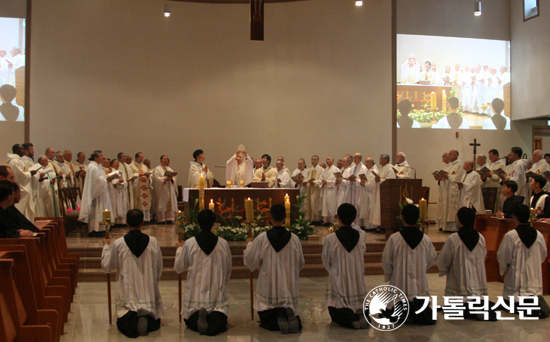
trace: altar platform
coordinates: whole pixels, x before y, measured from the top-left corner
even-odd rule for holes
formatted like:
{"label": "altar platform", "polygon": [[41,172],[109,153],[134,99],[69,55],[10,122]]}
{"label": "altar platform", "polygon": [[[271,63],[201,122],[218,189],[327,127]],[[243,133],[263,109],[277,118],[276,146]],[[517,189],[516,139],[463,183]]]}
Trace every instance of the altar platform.
{"label": "altar platform", "polygon": [[[101,255],[104,239],[84,237],[84,231],[74,230],[67,238],[69,253],[80,253],[80,268],[79,281],[103,281],[107,278],[100,265]],[[173,270],[176,249],[177,235],[175,225],[171,224],[151,224],[143,227],[143,232],[157,239],[161,248],[164,263],[163,280],[172,280],[177,279],[177,275]],[[301,241],[306,264],[299,275],[305,277],[320,277],[329,275],[323,267],[321,256],[324,239],[329,232],[328,227],[316,226],[319,234],[310,236],[309,241]],[[365,254],[365,275],[378,275],[383,274],[381,266],[382,253],[385,246],[385,235],[367,231],[367,250]],[[243,252],[246,246],[245,241],[228,241],[233,258],[231,279],[241,279],[249,277],[249,270],[243,265]],[[440,232],[433,225],[427,232],[438,252],[441,248],[450,233]],[[128,228],[113,228],[111,232],[111,241],[124,236],[128,232]],[[429,272],[436,272],[438,268],[432,267]]]}

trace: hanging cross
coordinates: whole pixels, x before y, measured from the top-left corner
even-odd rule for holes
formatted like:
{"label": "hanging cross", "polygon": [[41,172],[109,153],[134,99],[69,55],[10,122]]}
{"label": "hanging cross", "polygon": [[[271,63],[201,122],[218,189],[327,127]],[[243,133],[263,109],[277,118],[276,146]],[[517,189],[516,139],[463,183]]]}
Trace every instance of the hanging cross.
{"label": "hanging cross", "polygon": [[477,147],[482,145],[478,143],[477,144],[477,139],[474,139],[474,142],[469,144],[471,146],[473,146],[473,152],[474,156],[473,161],[474,165],[476,165],[476,161]]}
{"label": "hanging cross", "polygon": [[251,40],[260,41],[264,41],[264,0],[250,0],[251,11],[250,18],[250,31],[251,29],[250,38]]}

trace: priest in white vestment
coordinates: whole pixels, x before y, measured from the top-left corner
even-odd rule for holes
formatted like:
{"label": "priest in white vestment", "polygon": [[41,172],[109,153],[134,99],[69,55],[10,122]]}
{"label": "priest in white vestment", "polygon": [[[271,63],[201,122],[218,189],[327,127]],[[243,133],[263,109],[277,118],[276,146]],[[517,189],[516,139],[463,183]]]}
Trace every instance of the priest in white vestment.
{"label": "priest in white vestment", "polygon": [[[472,301],[468,297],[477,297],[488,296],[488,289],[485,265],[485,261],[487,253],[485,240],[483,236],[474,229],[475,217],[475,211],[468,208],[461,208],[457,213],[458,220],[460,227],[459,232],[451,234],[447,239],[438,256],[436,262],[439,272],[440,277],[446,276],[445,296],[461,297],[464,302]],[[477,314],[478,320],[496,320],[496,314],[491,309],[486,316],[483,314]]]}
{"label": "priest in white vestment", "polygon": [[[387,154],[382,154],[379,159],[380,167],[379,172],[374,172],[376,186],[373,204],[369,204],[371,209],[370,216],[370,223],[372,228],[381,226],[381,221],[379,221],[380,214],[380,184],[389,179],[396,179],[393,167],[390,163],[390,156]],[[384,229],[379,229],[378,232],[382,233]]]}
{"label": "priest in white vestment", "polygon": [[[436,228],[442,229],[442,223],[444,219],[444,204],[447,197],[447,182],[444,182],[444,178],[440,175],[434,175],[435,180],[438,182],[438,200],[436,210]],[[446,165],[442,169],[436,171],[443,171],[447,172],[449,165],[450,160],[448,152],[444,152],[442,156],[442,162]]]}
{"label": "priest in white vestment", "polygon": [[406,154],[400,151],[397,155],[396,160],[397,164],[393,166],[393,167],[396,172],[395,171],[396,178],[401,179],[405,179],[414,178],[414,174],[412,169],[408,163],[406,159]]}
{"label": "priest in white vestment", "polygon": [[448,175],[444,176],[442,182],[444,183],[446,196],[443,201],[443,205],[442,228],[439,230],[457,232],[459,227],[457,222],[456,215],[459,208],[460,192],[458,185],[458,183],[463,180],[465,171],[464,171],[462,163],[458,159],[459,152],[456,150],[451,150],[449,153],[449,162],[447,171]]}
{"label": "priest in white vestment", "polygon": [[269,211],[270,217],[270,222],[273,222],[273,228],[259,235],[254,239],[248,237],[246,248],[244,252],[244,264],[252,271],[259,268],[259,274],[254,301],[254,307],[257,311],[260,318],[260,327],[273,331],[279,331],[283,333],[298,333],[301,329],[300,319],[298,315],[299,285],[299,274],[304,264],[304,258],[301,243],[298,237],[287,230],[284,225],[286,214],[285,207],[281,204],[274,204]]}
{"label": "priest in white vestment", "polygon": [[276,169],[270,166],[271,158],[268,154],[263,154],[261,160],[262,166],[256,169],[254,173],[253,182],[267,182],[269,188],[276,187],[277,183],[277,178],[278,174]]}
{"label": "priest in white vestment", "polygon": [[343,157],[343,164],[341,172],[341,177],[336,179],[337,189],[337,207],[344,203],[348,203],[349,199],[349,182],[344,182],[345,178],[348,178],[354,168],[351,165],[352,157]]}
{"label": "priest in white vestment", "polygon": [[366,168],[365,173],[366,181],[360,180],[361,192],[358,204],[359,207],[360,219],[362,219],[363,226],[368,230],[377,228],[381,223],[380,211],[372,210],[373,206],[375,206],[378,186],[374,173],[379,174],[379,171],[372,158],[368,157],[365,161],[365,166]]}
{"label": "priest in white vestment", "polygon": [[289,169],[285,166],[284,167],[285,160],[283,156],[279,156],[277,159],[277,161],[281,161],[283,164],[283,170],[289,174],[290,177],[291,173]]}
{"label": "priest in white vestment", "polygon": [[17,144],[12,147],[13,154],[8,153],[7,156],[8,157],[7,161],[8,165],[12,170],[14,174],[15,182],[20,186],[21,192],[21,198],[19,203],[15,204],[15,206],[29,221],[33,222],[36,215],[34,193],[32,187],[33,177],[38,171],[29,171],[25,163],[21,158],[24,154],[21,145]]}
{"label": "priest in white vestment", "polygon": [[542,296],[543,287],[542,270],[541,264],[545,261],[547,254],[546,242],[542,233],[529,225],[530,209],[525,205],[517,206],[514,216],[514,221],[517,225],[516,229],[510,231],[506,233],[498,250],[497,257],[499,263],[500,275],[504,277],[503,297],[507,300],[509,296],[538,296],[539,300],[539,308],[544,300]]}
{"label": "priest in white vestment", "polygon": [[80,209],[79,221],[81,221],[89,224],[90,230],[94,232],[104,231],[105,227],[103,224],[103,211],[106,210],[112,211],[108,190],[108,184],[103,170],[101,166],[106,159],[102,152],[94,152],[91,156],[91,161],[88,167],[88,172],[82,195],[81,210]]}
{"label": "priest in white vestment", "polygon": [[177,201],[177,176],[172,176],[166,172],[174,172],[168,165],[169,161],[167,156],[163,155],[160,160],[161,164],[154,168],[152,176],[153,180],[153,186],[155,190],[156,214],[156,221],[160,223],[163,222],[175,222],[175,214],[178,210]]}
{"label": "priest in white vestment", "polygon": [[111,171],[118,171],[120,177],[112,180],[108,180],[110,197],[112,209],[111,218],[115,225],[126,225],[126,215],[129,209],[128,204],[129,206],[128,193],[128,187],[132,185],[126,180],[122,174],[120,164],[122,164],[119,160],[113,159],[110,164],[111,166],[110,170],[105,173],[107,174]]}
{"label": "priest in white vestment", "polygon": [[413,53],[411,53],[406,61],[402,64],[401,69],[401,77],[400,81],[405,84],[413,84],[417,83],[420,79],[420,66],[417,61]]}
{"label": "priest in white vestment", "polygon": [[54,159],[56,154],[55,150],[51,147],[48,147],[45,152],[46,152],[45,157],[47,158],[48,164],[45,168],[48,169],[49,167],[48,177],[50,180],[55,179],[55,180],[51,182],[52,188],[52,193],[54,205],[54,209],[53,216],[56,217],[61,217],[61,207],[59,201],[59,187],[58,176],[61,177],[63,176],[63,171],[59,167],[57,163]]}
{"label": "priest in white vestment", "polygon": [[277,161],[276,165],[277,175],[277,188],[291,188],[291,181],[290,174],[284,170],[284,166],[282,161]]}
{"label": "priest in white vestment", "polygon": [[[306,166],[305,160],[301,157],[298,161],[298,167],[292,172],[291,177],[291,187],[298,187],[300,191],[300,196],[304,196],[306,194],[307,188],[304,184],[305,181],[307,181],[309,170]],[[306,211],[306,204],[305,200],[302,204],[301,210],[304,212]],[[302,179],[298,179],[301,173]],[[293,180],[296,179],[296,181]]]}
{"label": "priest in white vestment", "polygon": [[145,165],[143,163],[144,158],[143,153],[139,152],[135,154],[135,160],[130,165],[133,175],[139,177],[134,182],[135,186],[134,191],[134,208],[140,210],[144,213],[144,221],[149,222],[151,218],[150,213],[152,196],[151,192],[152,184],[151,170]]}
{"label": "priest in white vestment", "polygon": [[355,166],[351,167],[349,172],[346,178],[341,182],[346,185],[347,191],[347,199],[345,203],[351,204],[355,207],[358,212],[358,214],[354,223],[360,226],[363,225],[361,217],[360,209],[359,204],[359,200],[361,193],[361,183],[360,174],[365,174],[367,170],[366,166],[362,162],[362,153],[355,153],[353,158]]}
{"label": "priest in white vestment", "polygon": [[[532,159],[533,165],[528,171],[532,172],[538,175],[542,175],[546,177],[544,174],[546,171],[550,171],[550,166],[546,161],[544,158],[544,153],[543,151],[539,149],[539,150],[534,150]],[[550,190],[550,182],[548,182],[543,190],[548,191]]]}
{"label": "priest in white vestment", "polygon": [[304,184],[307,188],[306,206],[307,210],[307,218],[313,222],[318,223],[321,221],[321,185],[320,176],[324,170],[319,164],[319,158],[317,155],[313,155],[311,159],[312,166],[309,168],[307,180]]}
{"label": "priest in white vestment", "polygon": [[516,182],[518,186],[518,189],[515,195],[518,196],[523,196],[525,199],[523,204],[528,204],[529,198],[528,188],[526,176],[526,166],[522,159],[523,150],[519,147],[512,147],[511,151],[508,153],[507,158],[510,163],[509,170],[509,174],[500,176],[502,181],[507,180],[512,180]]}
{"label": "priest in white vestment", "polygon": [[205,179],[205,188],[213,187],[214,176],[212,172],[208,168],[208,166],[204,164],[205,159],[205,155],[203,150],[200,149],[193,152],[193,157],[195,160],[190,162],[190,166],[188,180],[188,188],[199,188],[200,178],[201,174]]}
{"label": "priest in white vestment", "polygon": [[83,187],[86,174],[86,170],[89,164],[89,161],[87,160],[84,152],[79,152],[77,155],[77,159],[73,162],[75,169],[75,173],[76,183],[82,192]]}
{"label": "priest in white vestment", "polygon": [[116,292],[116,300],[117,326],[120,332],[129,337],[145,336],[150,332],[158,330],[160,326],[160,318],[164,313],[164,306],[160,292],[159,283],[163,268],[163,261],[161,249],[155,237],[149,236],[140,231],[143,224],[143,213],[135,208],[127,213],[127,220],[130,230],[125,236],[114,241],[111,248],[109,239],[104,239],[101,263],[102,269],[106,272],[116,272],[117,287]]}
{"label": "priest in white vestment", "polygon": [[498,150],[494,149],[491,149],[488,155],[490,162],[488,167],[491,172],[484,175],[482,175],[483,187],[497,187],[497,192],[496,199],[494,208],[485,208],[488,209],[492,209],[494,213],[501,211],[505,198],[502,192],[501,178],[495,173],[496,170],[501,169],[504,171],[506,167],[504,159],[500,159]]}
{"label": "priest in white vestment", "polygon": [[481,187],[482,183],[480,174],[473,169],[473,161],[465,161],[463,168],[465,172],[462,179],[458,185],[460,192],[459,208],[465,207],[475,209],[478,214],[485,214],[485,209],[483,196]]}
{"label": "priest in white vestment", "polygon": [[127,194],[126,199],[128,203],[127,206],[128,209],[134,209],[135,206],[134,201],[134,189],[137,183],[135,178],[133,178],[133,171],[131,167],[126,163],[127,155],[121,152],[116,155],[119,161],[119,165],[118,169],[120,172],[122,177],[127,184],[126,189]]}
{"label": "priest in white vestment", "polygon": [[327,235],[323,244],[322,257],[323,264],[329,275],[327,286],[327,304],[329,313],[333,321],[343,327],[358,329],[365,329],[369,327],[363,312],[363,302],[366,295],[364,280],[364,257],[366,249],[366,233],[351,227],[357,215],[357,211],[353,205],[345,203],[337,209],[340,228],[335,233]]}
{"label": "priest in white vestment", "polygon": [[[22,146],[24,155],[21,158],[27,168],[29,169],[38,163],[34,163],[34,147],[32,143],[23,143]],[[31,181],[31,186],[33,195],[32,196],[33,202],[32,206],[36,214],[38,211],[37,207],[39,182],[41,177],[45,177],[45,173],[38,172],[34,174],[34,175]],[[80,204],[80,202],[77,203]]]}
{"label": "priest in white vestment", "polygon": [[243,182],[242,186],[246,186],[252,183],[253,177],[253,169],[254,165],[253,158],[249,156],[245,150],[238,150],[226,163],[226,181],[230,181],[233,182],[234,186],[240,186],[241,179]]}
{"label": "priest in white vestment", "polygon": [[330,155],[326,160],[327,167],[323,171],[320,176],[321,186],[321,199],[322,203],[321,212],[322,218],[325,223],[330,223],[334,222],[334,216],[336,215],[337,205],[337,189],[336,178],[334,174],[341,171],[334,165],[334,158]]}
{"label": "priest in white vestment", "polygon": [[430,296],[427,274],[427,270],[434,265],[436,255],[436,250],[429,237],[421,231],[417,226],[418,219],[420,214],[418,207],[411,205],[406,205],[402,211],[404,226],[400,231],[393,234],[389,237],[385,246],[382,257],[382,266],[385,276],[385,281],[401,290],[408,298],[410,306],[409,318],[412,323],[419,324],[436,324],[432,319],[432,310],[428,307],[421,313],[415,315],[415,311],[419,310],[424,301],[416,298],[419,296]]}
{"label": "priest in white vestment", "polygon": [[174,265],[174,269],[178,274],[187,271],[183,303],[181,314],[189,328],[202,334],[213,336],[226,330],[229,303],[226,284],[230,280],[232,261],[231,252],[227,241],[211,232],[212,227],[216,220],[215,212],[205,209],[198,214],[198,221],[201,231],[194,237],[176,244],[177,250]]}

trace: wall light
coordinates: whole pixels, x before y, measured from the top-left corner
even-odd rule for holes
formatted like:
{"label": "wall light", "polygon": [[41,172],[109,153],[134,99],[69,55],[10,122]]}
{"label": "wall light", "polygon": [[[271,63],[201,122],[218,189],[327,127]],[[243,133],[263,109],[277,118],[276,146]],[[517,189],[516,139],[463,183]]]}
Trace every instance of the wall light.
{"label": "wall light", "polygon": [[477,16],[481,16],[482,12],[481,7],[481,1],[476,1],[474,4],[474,15]]}
{"label": "wall light", "polygon": [[170,12],[170,3],[169,5],[168,3],[164,5],[164,16],[166,17],[170,17],[171,13]]}
{"label": "wall light", "polygon": [[355,0],[355,4],[358,8],[359,7],[363,5],[363,1],[361,0],[357,0],[356,2]]}

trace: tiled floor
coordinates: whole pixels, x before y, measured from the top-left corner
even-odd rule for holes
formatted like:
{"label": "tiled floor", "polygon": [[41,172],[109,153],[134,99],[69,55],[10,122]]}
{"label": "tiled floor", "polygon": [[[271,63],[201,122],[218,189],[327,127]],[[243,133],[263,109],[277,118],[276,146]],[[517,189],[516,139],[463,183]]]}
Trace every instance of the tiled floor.
{"label": "tiled floor", "polygon": [[[300,278],[300,306],[299,313],[303,321],[303,332],[295,335],[283,335],[278,332],[270,332],[258,327],[258,322],[250,320],[250,304],[248,279],[231,280],[228,284],[228,292],[230,300],[228,331],[215,337],[201,336],[178,322],[177,297],[177,281],[162,281],[160,287],[167,314],[162,319],[161,329],[145,337],[140,337],[138,341],[233,341],[237,342],[262,341],[366,341],[442,341],[446,342],[463,341],[521,341],[538,342],[547,341],[550,334],[550,319],[539,321],[520,321],[517,315],[502,314],[515,317],[514,321],[482,322],[469,320],[457,321],[445,321],[442,314],[438,313],[438,323],[434,326],[419,327],[406,325],[393,332],[382,332],[371,329],[357,331],[340,327],[330,322],[325,302],[325,291],[327,278]],[[69,320],[65,327],[66,333],[62,337],[61,342],[102,341],[123,341],[130,340],[118,332],[115,324],[108,325],[107,292],[106,283],[79,283]],[[445,278],[439,278],[437,274],[428,274],[432,295],[438,295],[440,301],[444,291]],[[383,276],[365,276],[367,291],[383,283]],[[502,290],[502,283],[489,283],[489,289],[491,300],[495,301]],[[113,291],[117,288],[113,282]],[[549,302],[550,296],[545,296]]]}

